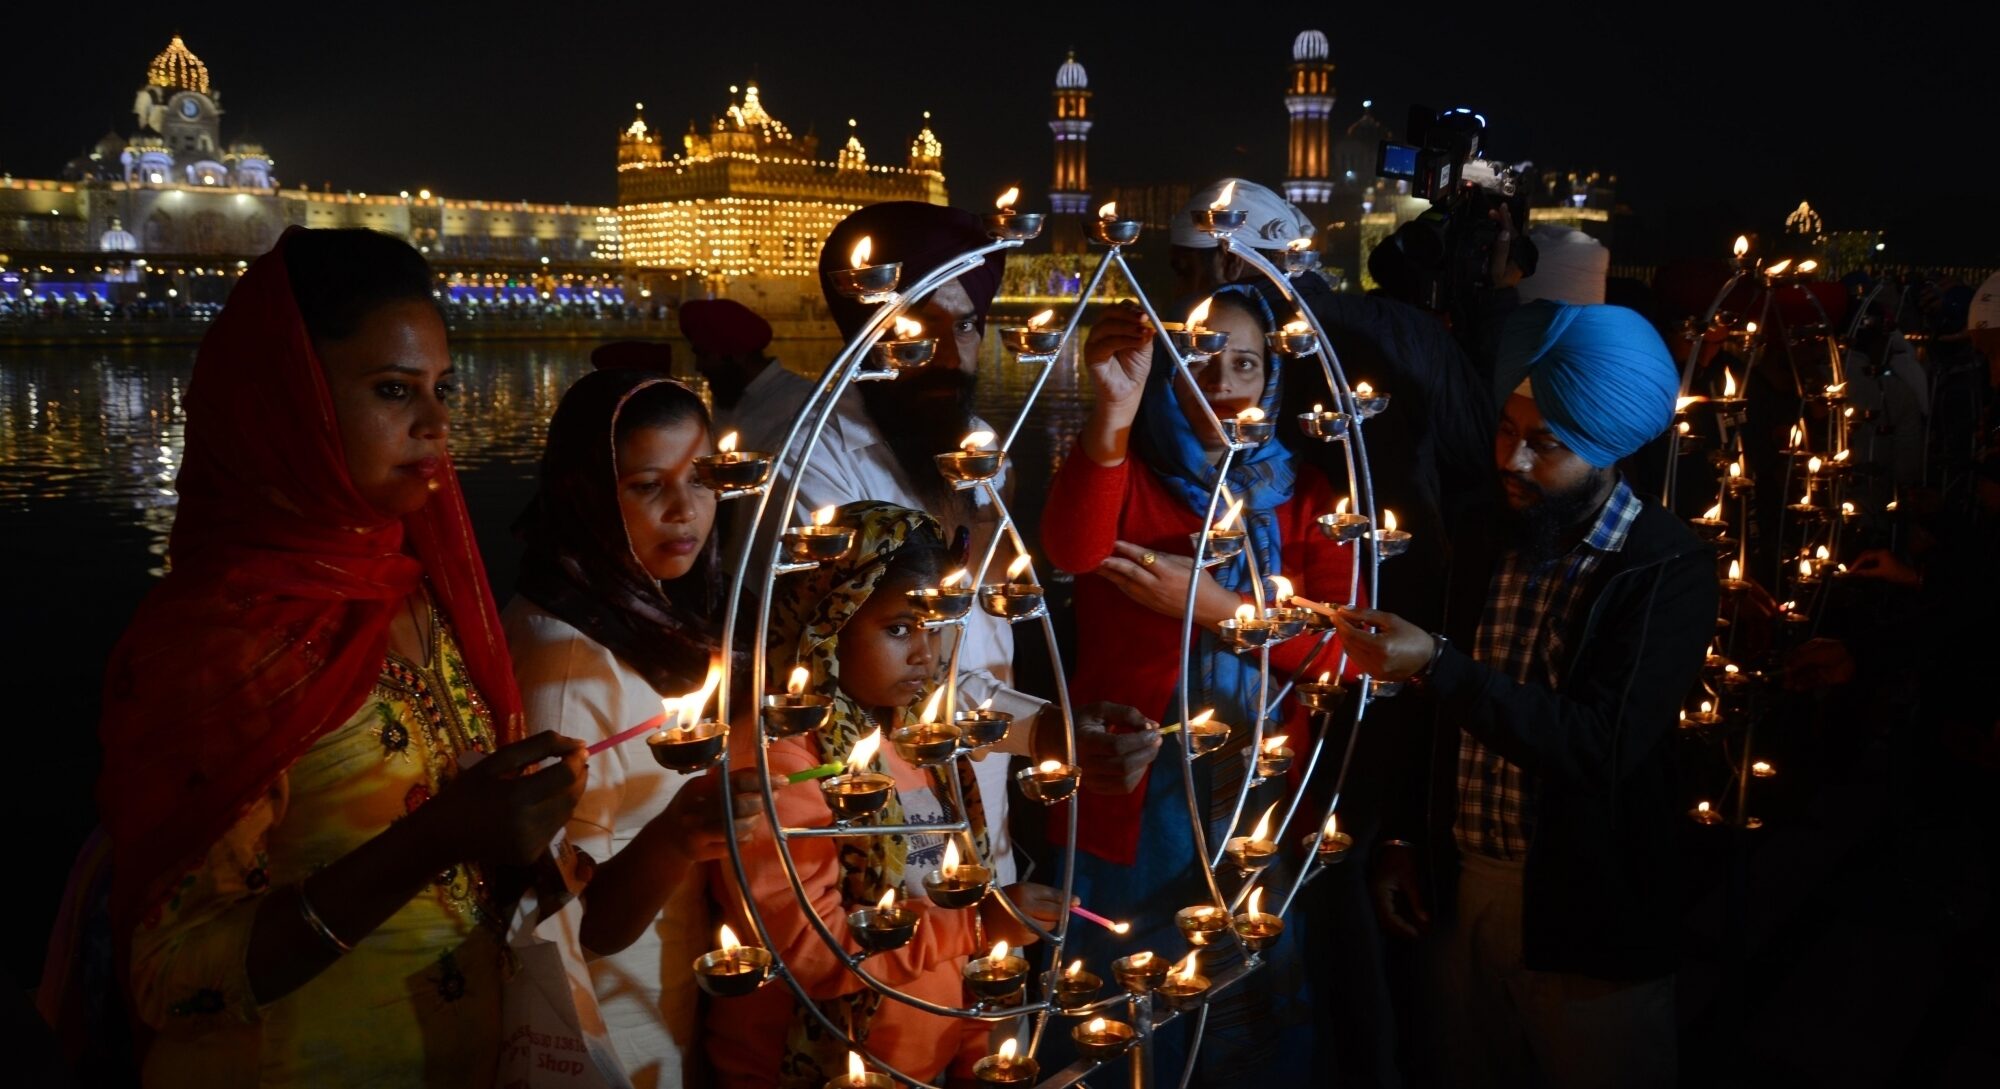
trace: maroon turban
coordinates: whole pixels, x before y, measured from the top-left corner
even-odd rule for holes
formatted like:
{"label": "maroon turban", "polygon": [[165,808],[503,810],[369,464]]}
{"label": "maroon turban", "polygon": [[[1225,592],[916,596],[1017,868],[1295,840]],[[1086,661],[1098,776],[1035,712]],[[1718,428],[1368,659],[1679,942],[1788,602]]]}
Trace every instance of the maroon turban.
{"label": "maroon turban", "polygon": [[772,341],[772,326],[751,309],[731,299],[698,299],[682,303],[679,312],[681,330],[698,356],[736,357],[760,352]]}
{"label": "maroon turban", "polygon": [[[901,283],[907,287],[960,254],[987,244],[989,238],[979,217],[963,210],[920,202],[902,201],[868,205],[847,216],[830,234],[820,253],[819,274],[828,309],[845,339],[854,337],[875,307],[836,294],[829,278],[832,270],[849,267],[852,248],[864,235],[872,239],[871,263],[902,262]],[[1002,253],[988,254],[983,263],[957,278],[971,299],[980,328],[999,286],[1004,258]]]}

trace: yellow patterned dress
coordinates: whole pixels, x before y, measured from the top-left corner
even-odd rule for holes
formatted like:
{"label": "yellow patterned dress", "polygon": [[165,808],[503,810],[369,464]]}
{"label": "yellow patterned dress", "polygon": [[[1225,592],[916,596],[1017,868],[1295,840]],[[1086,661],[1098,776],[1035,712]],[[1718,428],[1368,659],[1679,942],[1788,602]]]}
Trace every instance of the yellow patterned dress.
{"label": "yellow patterned dress", "polygon": [[436,794],[455,775],[460,752],[494,748],[492,722],[447,627],[435,611],[427,665],[390,655],[364,704],[346,723],[317,742],[232,828],[133,935],[131,979],[138,1016],[156,1033],[143,1063],[147,1086],[483,1086],[491,1083],[499,1049],[500,993],[506,955],[485,901],[485,884],[475,866],[454,865],[318,976],[279,1000],[259,1006],[250,991],[244,962],[254,917],[264,893],[296,883],[358,847]]}

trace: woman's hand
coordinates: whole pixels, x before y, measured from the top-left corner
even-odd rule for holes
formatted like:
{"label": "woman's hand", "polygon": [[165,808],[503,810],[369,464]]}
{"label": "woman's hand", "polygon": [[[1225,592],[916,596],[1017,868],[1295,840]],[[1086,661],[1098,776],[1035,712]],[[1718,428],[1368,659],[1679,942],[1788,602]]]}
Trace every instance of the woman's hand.
{"label": "woman's hand", "polygon": [[1199,576],[1195,599],[1195,616],[1198,626],[1212,627],[1233,616],[1243,601],[1238,595],[1224,588],[1205,571],[1197,572],[1190,557],[1157,552],[1126,541],[1114,543],[1114,554],[1103,561],[1097,570],[1134,601],[1161,615],[1179,619],[1184,613],[1190,579]]}
{"label": "woman's hand", "polygon": [[1342,637],[1342,646],[1356,670],[1380,681],[1403,681],[1426,667],[1436,652],[1436,639],[1429,632],[1392,613],[1366,609],[1336,608],[1333,619]]}
{"label": "woman's hand", "polygon": [[[1065,901],[1061,889],[1033,883],[1020,882],[1001,888],[1000,894],[1006,896],[1022,914],[1032,919],[1045,930],[1052,930],[1075,901]],[[1015,946],[1024,946],[1039,941],[1039,935],[1022,924],[1001,904],[990,897],[980,904],[981,920],[989,937]]]}
{"label": "woman's hand", "polygon": [[1131,793],[1144,778],[1162,748],[1162,736],[1157,725],[1133,707],[1109,703],[1094,703],[1078,709],[1076,715],[1076,753],[1084,790],[1099,794],[1120,795]]}
{"label": "woman's hand", "polygon": [[1095,463],[1108,466],[1120,464],[1126,455],[1130,426],[1137,413],[1151,365],[1155,331],[1141,309],[1129,303],[1119,303],[1107,308],[1088,332],[1083,355],[1096,392],[1092,412],[1081,435],[1085,452]]}
{"label": "woman's hand", "polygon": [[[453,860],[525,864],[539,857],[568,819],[582,793],[587,777],[585,743],[550,731],[506,745],[462,772],[429,803],[418,810],[434,826]],[[558,762],[538,770],[526,770],[549,758]]]}
{"label": "woman's hand", "polygon": [[751,836],[759,823],[762,811],[758,772],[753,769],[738,769],[730,777],[732,812],[726,815],[721,804],[721,784],[719,775],[712,771],[685,783],[663,811],[648,822],[649,827],[660,824],[673,851],[692,863],[720,860],[728,855],[728,826],[732,824],[739,842]]}

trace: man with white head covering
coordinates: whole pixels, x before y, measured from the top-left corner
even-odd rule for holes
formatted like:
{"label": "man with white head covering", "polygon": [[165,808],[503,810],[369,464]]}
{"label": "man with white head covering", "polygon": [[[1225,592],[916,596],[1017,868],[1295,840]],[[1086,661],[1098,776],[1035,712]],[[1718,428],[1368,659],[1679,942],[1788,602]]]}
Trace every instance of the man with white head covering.
{"label": "man with white head covering", "polygon": [[1336,621],[1357,668],[1379,680],[1413,682],[1433,719],[1428,781],[1405,784],[1410,800],[1377,854],[1376,905],[1389,931],[1426,940],[1443,1085],[1672,1086],[1676,1067],[1673,990],[1679,893],[1674,871],[1678,814],[1668,743],[1714,630],[1718,593],[1713,550],[1669,511],[1638,499],[1617,466],[1671,423],[1679,375],[1658,335],[1641,316],[1625,308],[1535,302],[1516,311],[1503,334],[1496,388],[1502,407],[1493,449],[1500,494],[1457,528],[1443,635],[1384,611],[1342,609]]}
{"label": "man with white head covering", "polygon": [[1222,178],[1196,192],[1170,222],[1170,266],[1175,276],[1173,300],[1188,300],[1212,293],[1219,285],[1247,280],[1251,269],[1240,259],[1222,250],[1215,237],[1194,226],[1193,212],[1214,207],[1226,196],[1222,207],[1247,212],[1247,221],[1234,236],[1275,259],[1295,239],[1313,237],[1314,226],[1304,212],[1267,187],[1243,178]]}

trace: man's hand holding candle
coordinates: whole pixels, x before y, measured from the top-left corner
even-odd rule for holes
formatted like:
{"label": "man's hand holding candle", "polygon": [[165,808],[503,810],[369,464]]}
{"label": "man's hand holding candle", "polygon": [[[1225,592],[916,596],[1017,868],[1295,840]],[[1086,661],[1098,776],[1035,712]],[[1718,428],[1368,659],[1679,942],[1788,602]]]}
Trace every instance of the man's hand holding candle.
{"label": "man's hand holding candle", "polygon": [[1395,682],[1405,680],[1427,668],[1437,651],[1436,639],[1432,634],[1395,614],[1377,610],[1339,607],[1334,610],[1332,618],[1342,637],[1342,646],[1356,670],[1380,681]]}
{"label": "man's hand holding candle", "polygon": [[[999,894],[1007,897],[1022,914],[1032,919],[1046,930],[1052,930],[1077,901],[1073,899],[1066,901],[1060,889],[1031,882],[1019,882],[1000,889]],[[990,895],[979,908],[987,936],[994,940],[1004,940],[1011,945],[1023,946],[1039,941],[1039,935],[1025,926]]]}

